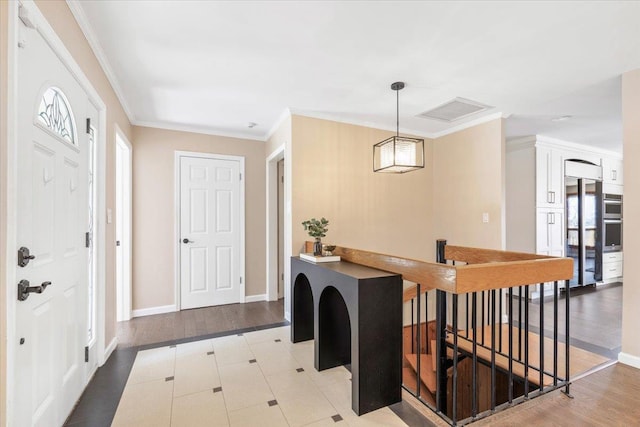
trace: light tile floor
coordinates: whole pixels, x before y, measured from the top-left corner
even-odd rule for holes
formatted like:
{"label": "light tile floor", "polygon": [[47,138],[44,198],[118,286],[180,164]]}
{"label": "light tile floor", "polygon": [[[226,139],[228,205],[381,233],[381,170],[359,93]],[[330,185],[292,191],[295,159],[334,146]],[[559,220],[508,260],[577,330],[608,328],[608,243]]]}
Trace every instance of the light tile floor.
{"label": "light tile floor", "polygon": [[170,426],[174,427],[221,426],[269,427],[274,426],[407,426],[389,407],[359,417],[351,410],[351,374],[343,366],[319,372],[313,366],[313,340],[293,345],[290,341],[290,326],[277,328],[141,351],[137,355],[113,421],[113,426]]}

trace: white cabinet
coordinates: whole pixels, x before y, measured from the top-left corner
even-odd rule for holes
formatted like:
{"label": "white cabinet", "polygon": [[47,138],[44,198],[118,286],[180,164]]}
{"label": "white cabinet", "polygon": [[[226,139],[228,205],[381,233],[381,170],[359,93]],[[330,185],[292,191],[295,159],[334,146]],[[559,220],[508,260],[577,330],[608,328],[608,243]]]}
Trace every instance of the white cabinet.
{"label": "white cabinet", "polygon": [[[536,250],[537,254],[560,257],[564,256],[564,210],[558,209],[538,208],[536,211],[536,241],[537,245]],[[540,285],[536,286],[531,293],[531,298],[538,298],[553,291],[554,282],[547,282],[542,285],[543,289],[540,289]],[[560,288],[564,287],[564,282],[559,282]]]}
{"label": "white cabinet", "polygon": [[607,184],[623,185],[623,164],[622,160],[618,159],[603,157],[602,161],[603,173],[603,182]]}
{"label": "white cabinet", "polygon": [[560,257],[564,255],[564,210],[560,209],[556,209],[538,208],[536,219],[536,253],[543,255],[556,256]]}
{"label": "white cabinet", "polygon": [[562,165],[563,161],[561,151],[546,147],[536,146],[536,203],[538,207],[563,208],[564,201],[563,192],[563,187],[564,175]]}
{"label": "white cabinet", "polygon": [[621,280],[623,273],[622,269],[623,261],[623,252],[604,252],[602,259],[602,279],[604,283],[608,283],[615,282]]}

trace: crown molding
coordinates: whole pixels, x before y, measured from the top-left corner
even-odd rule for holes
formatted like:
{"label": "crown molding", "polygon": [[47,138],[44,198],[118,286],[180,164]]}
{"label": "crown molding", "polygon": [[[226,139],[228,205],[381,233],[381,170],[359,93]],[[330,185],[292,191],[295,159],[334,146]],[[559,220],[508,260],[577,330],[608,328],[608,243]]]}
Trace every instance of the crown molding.
{"label": "crown molding", "polygon": [[[400,128],[400,134],[417,136],[430,139],[435,139],[455,133],[468,128],[501,118],[508,118],[511,114],[499,112],[495,112],[478,118],[439,132],[428,132],[404,128]],[[341,117],[337,117],[329,113],[324,113],[310,112],[302,110],[290,109],[291,115],[295,115],[325,120],[384,130],[390,131],[395,133],[396,129],[395,127],[385,125],[375,122],[363,121],[347,119]]]}
{"label": "crown molding", "polygon": [[86,15],[81,5],[81,0],[66,0],[67,4],[99,63],[118,99],[125,113],[132,124],[136,121],[135,115],[127,102],[122,89],[98,40],[93,31]]}
{"label": "crown molding", "polygon": [[525,148],[537,146],[541,146],[551,148],[560,148],[565,150],[590,153],[618,159],[622,159],[622,154],[617,152],[596,147],[545,136],[543,135],[530,135],[521,137],[509,138],[506,143],[507,147],[507,151],[516,151]]}
{"label": "crown molding", "polygon": [[266,141],[265,137],[239,132],[222,131],[211,128],[188,125],[150,121],[137,121],[132,123],[133,126],[144,127],[175,131],[195,133],[207,135],[226,137],[240,139],[262,142]]}
{"label": "crown molding", "polygon": [[274,135],[284,122],[284,121],[292,116],[291,110],[287,107],[282,112],[279,116],[266,135],[265,140],[266,141],[268,141]]}
{"label": "crown molding", "polygon": [[504,119],[508,118],[511,114],[510,113],[497,112],[485,115],[478,118],[461,124],[447,129],[442,131],[431,134],[430,138],[438,138],[452,134],[482,124],[498,119]]}
{"label": "crown molding", "polygon": [[[389,131],[395,134],[396,128],[392,126],[383,125],[379,123],[366,121],[348,119],[327,113],[311,112],[303,110],[293,109],[289,109],[292,116],[294,115],[330,121],[358,126],[366,127],[376,129]],[[399,132],[402,134],[422,137],[432,139],[430,134],[420,131],[400,127]]]}
{"label": "crown molding", "polygon": [[537,142],[550,146],[558,147],[559,146],[566,149],[577,151],[586,151],[590,152],[604,155],[615,158],[622,159],[622,154],[614,151],[608,150],[593,146],[573,142],[550,137],[542,135],[536,135]]}

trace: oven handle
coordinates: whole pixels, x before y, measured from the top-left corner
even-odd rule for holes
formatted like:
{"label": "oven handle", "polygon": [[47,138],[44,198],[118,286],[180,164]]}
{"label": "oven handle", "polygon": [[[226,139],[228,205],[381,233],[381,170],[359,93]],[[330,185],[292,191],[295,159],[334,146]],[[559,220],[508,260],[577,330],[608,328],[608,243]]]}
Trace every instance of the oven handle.
{"label": "oven handle", "polygon": [[604,223],[622,223],[622,219],[604,219]]}

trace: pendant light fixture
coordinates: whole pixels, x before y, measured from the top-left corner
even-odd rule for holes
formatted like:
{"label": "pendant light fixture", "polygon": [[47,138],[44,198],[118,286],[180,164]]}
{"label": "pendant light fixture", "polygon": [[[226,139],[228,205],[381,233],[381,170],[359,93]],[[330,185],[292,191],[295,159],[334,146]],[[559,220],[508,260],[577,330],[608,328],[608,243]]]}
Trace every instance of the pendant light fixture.
{"label": "pendant light fixture", "polygon": [[424,139],[405,137],[399,135],[399,91],[405,87],[404,82],[396,82],[391,85],[391,89],[395,91],[397,100],[396,107],[396,136],[389,138],[374,145],[373,158],[373,166],[374,172],[403,173],[419,169],[424,168]]}

